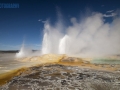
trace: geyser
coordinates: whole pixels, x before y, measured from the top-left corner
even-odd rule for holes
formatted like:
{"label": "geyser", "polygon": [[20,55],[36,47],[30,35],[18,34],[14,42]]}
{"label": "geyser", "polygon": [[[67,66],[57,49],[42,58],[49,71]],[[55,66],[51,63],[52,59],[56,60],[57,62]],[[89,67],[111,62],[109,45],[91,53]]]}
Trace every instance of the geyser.
{"label": "geyser", "polygon": [[[120,54],[120,17],[118,16],[112,17],[112,22],[105,22],[106,18],[104,18],[104,14],[100,13],[92,13],[92,14],[87,17],[86,17],[81,20],[77,19],[74,17],[70,19],[72,25],[68,26],[63,25],[62,20],[63,19],[59,17],[58,21],[55,25],[51,25],[48,21],[48,19],[44,24],[44,34],[42,44],[41,53],[43,54],[47,54],[51,53],[56,54],[60,54],[77,55],[83,57],[97,57],[109,55],[116,55]],[[28,49],[24,48],[24,46],[23,46],[20,51],[20,52],[16,54],[17,57],[21,57],[30,55],[31,53],[32,52]],[[118,14],[117,12],[116,15]],[[60,16],[62,15],[57,15]]]}
{"label": "geyser", "polygon": [[45,33],[43,39],[42,52],[42,54],[45,54],[50,53],[50,45],[49,38],[47,33]]}
{"label": "geyser", "polygon": [[68,35],[65,35],[64,37],[60,39],[59,46],[59,54],[66,54],[69,49],[70,48],[68,48],[70,43],[70,39]]}
{"label": "geyser", "polygon": [[[77,55],[81,56],[90,57],[98,56],[113,55],[120,54],[120,46],[119,48],[120,42],[120,17],[117,16],[112,19],[114,20],[110,23],[105,23],[105,19],[103,14],[101,13],[91,13],[93,14],[81,20],[77,21],[79,19],[73,18],[71,18],[71,21],[72,25],[67,27],[63,26],[65,25],[60,25],[63,23],[56,22],[58,23],[54,26],[50,25],[50,24],[47,20],[44,26],[44,34],[42,46],[42,54],[47,54],[51,53],[60,54]],[[58,27],[61,26],[63,27]],[[60,17],[59,19],[61,19]],[[66,33],[63,33],[64,32]]]}
{"label": "geyser", "polygon": [[25,44],[23,43],[21,48],[19,52],[17,54],[16,52],[16,57],[19,58],[30,56],[32,54],[32,50],[29,48],[25,47]]}

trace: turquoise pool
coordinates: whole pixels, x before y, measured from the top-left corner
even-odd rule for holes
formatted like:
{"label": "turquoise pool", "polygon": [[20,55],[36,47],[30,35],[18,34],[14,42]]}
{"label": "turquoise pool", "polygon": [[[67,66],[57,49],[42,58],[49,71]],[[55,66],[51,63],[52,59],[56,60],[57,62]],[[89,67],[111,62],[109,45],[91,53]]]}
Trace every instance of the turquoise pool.
{"label": "turquoise pool", "polygon": [[110,59],[94,59],[90,62],[92,63],[97,64],[120,64],[120,60]]}

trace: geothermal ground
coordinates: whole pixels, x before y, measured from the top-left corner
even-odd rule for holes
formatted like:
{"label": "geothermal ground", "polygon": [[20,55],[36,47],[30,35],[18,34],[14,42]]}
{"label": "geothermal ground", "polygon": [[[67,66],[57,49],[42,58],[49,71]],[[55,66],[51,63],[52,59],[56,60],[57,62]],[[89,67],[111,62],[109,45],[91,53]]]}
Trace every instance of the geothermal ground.
{"label": "geothermal ground", "polygon": [[30,68],[25,72],[20,75],[15,77],[11,80],[5,85],[0,88],[3,90],[120,90],[120,73],[115,73],[103,71],[95,70],[91,69],[81,68],[77,66],[66,66],[58,64],[47,64],[49,65],[44,65]]}
{"label": "geothermal ground", "polygon": [[[2,53],[0,58],[1,62],[1,64],[0,62],[1,67],[7,67],[5,68],[0,68],[0,73],[1,71],[0,78],[0,90],[120,90],[120,65],[118,64],[94,64],[90,63],[90,59],[86,59],[73,57],[69,57],[65,55],[56,55],[52,54],[40,56],[29,57],[16,59],[11,56],[14,56],[15,54]],[[5,56],[9,56],[9,60],[8,58],[5,58]],[[9,72],[4,70],[6,70],[9,69]]]}

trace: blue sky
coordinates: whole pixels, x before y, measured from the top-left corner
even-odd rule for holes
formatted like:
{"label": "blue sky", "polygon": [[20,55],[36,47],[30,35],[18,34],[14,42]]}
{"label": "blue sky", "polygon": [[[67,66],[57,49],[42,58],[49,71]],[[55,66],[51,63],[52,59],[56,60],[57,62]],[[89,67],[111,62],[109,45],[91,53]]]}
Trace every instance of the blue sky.
{"label": "blue sky", "polygon": [[44,25],[41,21],[46,21],[44,20],[50,19],[51,23],[55,23],[57,19],[57,7],[59,7],[60,11],[62,14],[65,21],[66,25],[69,24],[68,22],[71,17],[80,17],[81,13],[86,13],[87,8],[88,9],[95,12],[100,12],[104,14],[106,18],[105,18],[107,22],[110,22],[112,19],[112,15],[105,15],[112,12],[112,10],[116,10],[120,8],[120,1],[118,0],[0,0],[0,3],[17,3],[19,4],[19,8],[0,8],[0,50],[18,50],[23,42],[24,41],[26,45],[30,46],[34,49],[38,49],[41,47],[43,35],[43,31]]}

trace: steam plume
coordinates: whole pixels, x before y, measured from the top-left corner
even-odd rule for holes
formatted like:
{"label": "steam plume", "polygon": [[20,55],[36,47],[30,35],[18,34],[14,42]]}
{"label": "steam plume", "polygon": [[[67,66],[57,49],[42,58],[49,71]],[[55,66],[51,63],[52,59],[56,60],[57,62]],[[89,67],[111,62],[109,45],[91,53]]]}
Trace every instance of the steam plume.
{"label": "steam plume", "polygon": [[[85,17],[81,20],[78,20],[78,19],[74,17],[70,19],[71,25],[67,27],[63,25],[63,19],[62,21],[60,12],[57,14],[60,14],[58,18],[58,22],[54,25],[56,26],[51,25],[48,20],[45,22],[44,23],[44,35],[42,43],[42,48],[40,54],[36,54],[34,55],[47,54],[51,53],[58,54],[77,55],[83,57],[97,57],[109,55],[116,55],[120,54],[120,20],[119,13],[116,13],[116,14],[113,18],[112,22],[106,23],[105,21],[104,14],[100,13],[93,13],[89,16]],[[17,57],[24,57],[32,54],[33,56],[32,50],[24,48],[24,43],[19,53],[16,54]]]}
{"label": "steam plume", "polygon": [[[120,54],[120,17],[117,16],[112,19],[114,20],[110,23],[105,23],[104,16],[102,13],[93,13],[93,14],[81,20],[78,20],[78,19],[74,17],[70,19],[72,25],[67,27],[68,28],[64,29],[65,26],[58,22],[56,26],[52,26],[48,21],[44,24],[44,34],[42,46],[42,54],[46,54],[50,53],[61,54],[75,55],[84,56],[100,56],[109,55]],[[65,33],[61,32],[63,31],[67,33]],[[63,27],[58,27],[61,26]],[[62,29],[64,30],[61,30]]]}

